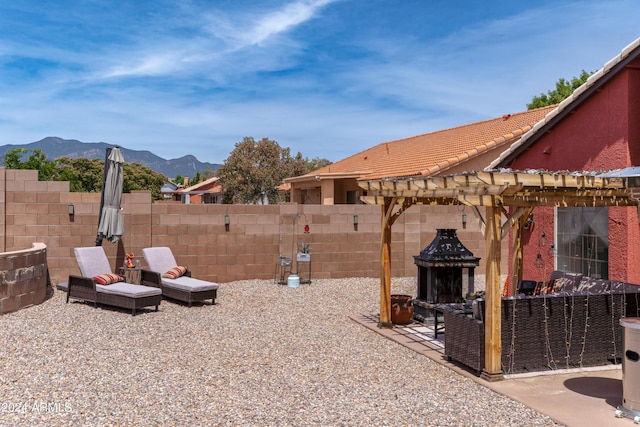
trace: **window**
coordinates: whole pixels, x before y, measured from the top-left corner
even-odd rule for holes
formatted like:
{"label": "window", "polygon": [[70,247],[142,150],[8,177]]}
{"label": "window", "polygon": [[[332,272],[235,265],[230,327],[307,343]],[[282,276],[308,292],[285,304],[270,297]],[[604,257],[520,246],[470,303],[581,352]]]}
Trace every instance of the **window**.
{"label": "window", "polygon": [[579,208],[556,208],[556,268],[561,271],[580,273],[590,277],[608,279],[608,248],[609,244],[608,231],[608,207],[598,208],[591,207]]}
{"label": "window", "polygon": [[202,203],[205,204],[217,204],[218,202],[218,197],[217,195],[207,194],[203,194],[202,199]]}

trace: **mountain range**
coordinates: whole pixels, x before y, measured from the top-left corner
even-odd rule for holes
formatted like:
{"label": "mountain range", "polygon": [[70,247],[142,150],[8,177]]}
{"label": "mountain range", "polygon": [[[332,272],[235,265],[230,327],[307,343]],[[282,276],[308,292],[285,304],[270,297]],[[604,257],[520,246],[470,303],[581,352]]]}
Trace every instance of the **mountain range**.
{"label": "mountain range", "polygon": [[[28,156],[34,149],[41,149],[48,159],[52,160],[62,157],[96,159],[104,160],[107,148],[115,145],[102,142],[94,143],[88,143],[75,140],[64,139],[57,137],[47,137],[39,141],[18,145],[11,144],[0,146],[0,165],[3,164],[4,156],[9,150],[17,148],[25,148],[29,151]],[[192,155],[187,155],[180,158],[167,160],[145,150],[133,150],[120,146],[121,150],[126,162],[133,163],[139,163],[170,178],[179,176],[193,177],[196,172],[202,172],[209,168],[215,171],[220,165],[200,161]]]}

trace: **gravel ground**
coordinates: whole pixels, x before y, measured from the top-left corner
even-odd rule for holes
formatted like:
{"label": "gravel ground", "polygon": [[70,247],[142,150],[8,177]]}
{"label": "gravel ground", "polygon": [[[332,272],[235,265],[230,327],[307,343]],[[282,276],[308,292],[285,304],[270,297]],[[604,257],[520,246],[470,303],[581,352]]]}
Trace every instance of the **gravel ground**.
{"label": "gravel ground", "polygon": [[[379,279],[366,278],[315,280],[296,289],[266,281],[240,281],[221,285],[216,306],[186,306],[163,300],[159,312],[147,311],[134,317],[124,311],[101,308],[79,302],[65,304],[65,293],[57,291],[43,304],[0,317],[0,410],[0,425],[100,425],[124,425],[323,426],[554,426],[552,419],[496,393],[350,320],[348,315],[378,313]],[[391,292],[415,295],[415,278],[393,279]]]}

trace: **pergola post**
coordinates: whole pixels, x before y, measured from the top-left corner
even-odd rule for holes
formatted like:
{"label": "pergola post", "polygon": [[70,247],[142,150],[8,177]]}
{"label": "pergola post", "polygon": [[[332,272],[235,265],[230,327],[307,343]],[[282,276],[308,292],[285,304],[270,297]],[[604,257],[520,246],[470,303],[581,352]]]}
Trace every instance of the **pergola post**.
{"label": "pergola post", "polygon": [[495,205],[495,198],[491,197],[491,205],[486,207],[486,245],[487,249],[485,311],[485,364],[481,377],[489,381],[495,381],[503,379],[503,375],[501,367],[501,276],[500,272],[501,254],[501,208]]}
{"label": "pergola post", "polygon": [[392,327],[391,316],[391,302],[390,298],[391,292],[391,225],[392,227],[391,214],[395,201],[393,203],[386,199],[382,206],[381,225],[381,261],[380,278],[381,282],[380,291],[380,316],[379,327]]}
{"label": "pergola post", "polygon": [[511,288],[511,296],[516,294],[518,286],[522,279],[523,261],[523,255],[522,226],[523,220],[519,218],[514,229],[514,233],[512,245],[512,253],[513,255],[511,267],[512,274],[510,278]]}

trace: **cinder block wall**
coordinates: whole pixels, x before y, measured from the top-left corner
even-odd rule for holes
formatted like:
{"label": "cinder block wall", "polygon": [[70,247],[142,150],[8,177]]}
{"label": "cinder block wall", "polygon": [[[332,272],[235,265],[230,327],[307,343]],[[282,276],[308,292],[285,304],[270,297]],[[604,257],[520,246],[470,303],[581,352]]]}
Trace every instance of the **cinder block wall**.
{"label": "cinder block wall", "polygon": [[[138,257],[145,246],[170,246],[180,264],[186,265],[200,278],[221,282],[251,279],[273,279],[276,258],[280,255],[294,258],[301,242],[311,245],[312,279],[352,277],[380,277],[380,232],[381,210],[379,206],[355,205],[199,205],[186,205],[174,202],[152,202],[150,192],[134,192],[123,196],[122,210],[126,235],[115,245],[104,240],[103,245],[114,269],[122,264],[125,253],[133,252]],[[100,201],[99,193],[70,193],[67,182],[38,182],[36,171],[8,170],[0,167],[0,251],[10,251],[29,248],[34,241],[47,244],[47,258],[51,282],[55,284],[66,281],[69,274],[79,274],[73,251],[74,247],[95,245]],[[392,275],[396,277],[414,277],[418,272],[412,258],[433,240],[437,228],[456,228],[460,239],[475,255],[482,258],[477,274],[484,274],[485,243],[477,220],[469,209],[465,211],[468,221],[466,230],[461,227],[462,207],[413,206],[400,216],[392,228]],[[507,273],[508,247],[506,240],[503,244],[502,272]],[[74,204],[75,215],[68,215],[68,203]],[[229,231],[225,231],[224,216],[229,215]],[[354,215],[358,215],[357,231],[354,226]],[[299,273],[305,275],[306,264]],[[309,232],[305,234],[305,225],[309,225]]]}
{"label": "cinder block wall", "polygon": [[47,257],[45,244],[37,243],[28,248],[20,251],[0,253],[0,315],[36,304],[42,303],[46,299],[47,285]]}

